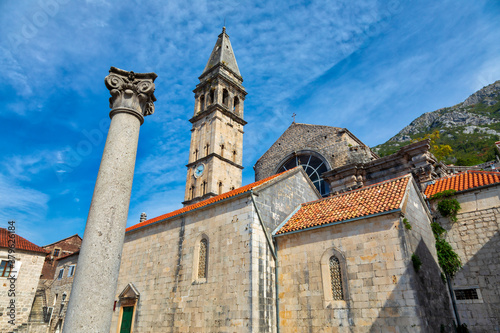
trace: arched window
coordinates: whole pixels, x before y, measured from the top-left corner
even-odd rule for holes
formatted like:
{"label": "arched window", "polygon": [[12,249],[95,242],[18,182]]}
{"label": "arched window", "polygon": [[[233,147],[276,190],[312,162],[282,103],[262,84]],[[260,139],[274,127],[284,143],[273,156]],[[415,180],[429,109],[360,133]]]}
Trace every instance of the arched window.
{"label": "arched window", "polygon": [[335,255],[330,257],[329,261],[330,275],[332,292],[333,300],[344,300],[343,293],[342,280],[340,262],[338,258]]}
{"label": "arched window", "polygon": [[201,185],[201,194],[202,196],[206,194],[206,188],[207,182],[205,181],[203,181]]}
{"label": "arched window", "polygon": [[221,157],[224,157],[224,148],[225,148],[223,143],[221,146]]}
{"label": "arched window", "polygon": [[237,113],[238,115],[240,112],[239,108],[240,106],[240,102],[238,97],[234,97],[233,104],[233,112]]}
{"label": "arched window", "polygon": [[195,195],[195,186],[191,186],[190,191],[190,199],[194,199]]}
{"label": "arched window", "polygon": [[218,187],[219,187],[218,192],[219,195],[222,194],[222,190],[223,186],[222,182],[219,182]]}
{"label": "arched window", "polygon": [[346,261],[342,253],[334,248],[330,248],[324,252],[321,258],[321,272],[323,284],[324,300],[324,304],[325,308],[335,308],[347,306],[346,302],[348,299]]}
{"label": "arched window", "polygon": [[229,99],[229,94],[227,90],[228,89],[223,89],[223,104],[226,106],[230,106],[228,105]]}
{"label": "arched window", "polygon": [[207,275],[208,251],[208,242],[206,238],[203,238],[200,242],[199,246],[199,250],[198,271],[198,279],[206,279]]}
{"label": "arched window", "polygon": [[199,110],[201,111],[204,111],[205,107],[205,95],[201,95],[200,97],[199,104],[200,102],[199,106]]}
{"label": "arched window", "polygon": [[210,104],[214,104],[216,102],[215,99],[215,89],[211,89],[209,95],[209,102]]}
{"label": "arched window", "polygon": [[235,151],[233,151],[233,162],[236,162],[236,156],[237,152]]}
{"label": "arched window", "polygon": [[288,159],[278,168],[277,173],[285,171],[293,168],[297,166],[302,166],[304,170],[322,196],[328,196],[330,192],[329,186],[327,182],[325,182],[321,176],[325,172],[329,170],[329,169],[325,161],[320,158],[319,157],[307,152],[302,152],[293,156]]}

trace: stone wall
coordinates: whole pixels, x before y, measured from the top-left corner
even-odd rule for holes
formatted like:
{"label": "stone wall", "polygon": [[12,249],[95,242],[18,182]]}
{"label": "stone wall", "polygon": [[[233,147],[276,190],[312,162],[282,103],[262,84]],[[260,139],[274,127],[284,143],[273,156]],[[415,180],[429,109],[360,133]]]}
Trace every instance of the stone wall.
{"label": "stone wall", "polygon": [[[11,280],[5,277],[0,277],[0,332],[6,332],[10,331],[23,323],[27,323],[44,261],[45,253],[38,253],[16,250],[15,254],[17,265],[20,265],[17,278],[14,283],[14,288],[12,288]],[[13,318],[9,317],[10,311],[9,306],[14,299],[15,309],[15,326],[7,322]],[[8,260],[8,248],[0,248],[0,258],[3,260]],[[9,290],[14,289],[16,295],[9,296]]]}
{"label": "stone wall", "polygon": [[[413,230],[403,228],[402,215],[398,212],[276,237],[278,245],[278,264],[280,332],[439,332],[442,324],[446,327],[452,322],[445,287],[442,283],[434,285],[435,281],[440,280],[440,272],[437,268],[435,247],[432,238],[428,236],[430,229],[430,220],[414,187],[403,209],[403,214],[409,218]],[[329,269],[325,261],[333,252],[337,255],[343,266],[343,280],[344,300],[331,300]],[[418,274],[414,270],[410,256],[415,252],[421,253],[424,263]],[[426,309],[428,302],[437,300],[446,305],[434,313]],[[428,295],[432,289],[437,296]],[[425,253],[432,259],[427,260]]]}
{"label": "stone wall", "polygon": [[[78,254],[77,254],[58,260],[57,259],[57,264],[53,278],[53,282],[48,290],[48,296],[47,303],[48,307],[52,307],[52,316],[48,325],[49,327],[48,332],[55,332],[57,325],[60,325],[61,331],[64,325],[64,321],[69,300],[75,272],[76,272],[78,260]],[[71,276],[68,276],[69,270],[71,266],[75,267]],[[59,273],[62,268],[64,270],[61,279],[59,279]]]}
{"label": "stone wall", "polygon": [[354,163],[368,162],[376,157],[369,148],[347,130],[346,129],[326,126],[293,123],[256,163],[254,167],[256,180],[264,179],[276,173],[279,166],[294,154],[303,151],[310,151],[321,155],[328,165],[328,170],[347,164]]}
{"label": "stone wall", "polygon": [[[249,195],[200,210],[126,234],[118,283],[117,295],[117,306],[113,316],[112,332],[118,331],[121,302],[118,296],[129,283],[133,283],[140,295],[136,306],[134,332],[249,332],[256,319],[252,310],[252,298],[256,292],[253,288],[254,274],[252,270],[259,256],[251,254],[257,242],[251,238],[255,218]],[[207,278],[198,278],[199,245],[202,238],[206,238],[208,242]]]}
{"label": "stone wall", "polygon": [[276,228],[284,221],[287,216],[297,208],[300,204],[320,199],[321,197],[305,173],[301,168],[298,168],[291,177],[283,178],[279,177],[276,181],[272,181],[272,186],[268,186],[255,192],[255,200],[257,204],[263,221],[267,228],[267,232],[271,235]]}
{"label": "stone wall", "polygon": [[477,295],[476,299],[457,300],[457,305],[461,321],[467,325],[471,332],[500,332],[500,280],[499,270],[500,266],[500,258],[498,254],[500,243],[500,186],[497,185],[460,193],[455,196],[460,203],[462,208],[457,216],[459,222],[453,223],[447,218],[439,218],[438,222],[448,231],[446,237],[450,244],[460,257],[463,267],[455,276],[452,283],[454,290],[475,289]]}
{"label": "stone wall", "polygon": [[[118,298],[129,283],[133,284],[139,294],[135,309],[133,332],[274,332],[276,328],[274,262],[272,250],[253,203],[251,192],[239,196],[154,224],[126,233],[116,295],[117,304],[113,317],[111,333],[119,331],[121,311],[124,305],[131,305],[130,300]],[[277,195],[281,196],[282,205],[276,205],[273,210],[263,215],[263,221],[272,221],[270,225],[288,214],[303,201],[314,199],[318,196],[302,170],[298,169],[256,188],[255,198],[260,209],[274,203]],[[208,242],[207,277],[199,277],[201,239]]]}

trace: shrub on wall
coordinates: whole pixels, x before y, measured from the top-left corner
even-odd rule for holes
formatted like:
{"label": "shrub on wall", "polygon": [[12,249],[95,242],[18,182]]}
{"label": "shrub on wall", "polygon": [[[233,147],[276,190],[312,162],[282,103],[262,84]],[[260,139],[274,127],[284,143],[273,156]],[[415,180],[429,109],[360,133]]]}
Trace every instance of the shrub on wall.
{"label": "shrub on wall", "polygon": [[431,227],[435,237],[436,243],[436,248],[438,256],[438,261],[441,268],[442,268],[446,275],[453,277],[454,275],[462,266],[460,259],[458,255],[453,249],[449,243],[444,239],[443,234],[445,233],[445,229],[440,226],[437,222],[431,223]]}
{"label": "shrub on wall", "polygon": [[460,204],[457,199],[451,198],[457,190],[451,189],[444,191],[440,192],[433,195],[428,199],[433,200],[440,200],[437,205],[437,209],[443,217],[449,217],[451,221],[456,222],[458,217],[456,217],[458,212],[461,208]]}

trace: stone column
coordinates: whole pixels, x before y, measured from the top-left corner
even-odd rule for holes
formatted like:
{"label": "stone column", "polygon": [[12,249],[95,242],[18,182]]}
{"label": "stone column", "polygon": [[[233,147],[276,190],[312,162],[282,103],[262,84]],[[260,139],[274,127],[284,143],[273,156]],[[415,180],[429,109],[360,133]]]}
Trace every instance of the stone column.
{"label": "stone column", "polygon": [[91,203],[67,311],[63,333],[93,332],[108,333],[110,330],[113,308],[130,199],[140,127],[144,121],[144,116],[154,113],[154,96],[156,73],[143,74],[126,71],[111,67],[109,74],[105,79],[106,86],[110,91],[111,122]]}

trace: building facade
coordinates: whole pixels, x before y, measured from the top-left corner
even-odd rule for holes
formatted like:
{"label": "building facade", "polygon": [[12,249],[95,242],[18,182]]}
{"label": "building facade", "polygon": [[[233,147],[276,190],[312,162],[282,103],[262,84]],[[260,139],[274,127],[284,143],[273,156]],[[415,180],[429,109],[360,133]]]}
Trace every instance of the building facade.
{"label": "building facade", "polygon": [[[139,223],[126,230],[111,328],[113,332],[453,332],[457,313],[476,332],[498,331],[497,260],[491,256],[496,250],[498,199],[496,187],[479,189],[482,194],[463,194],[462,224],[447,226],[449,240],[467,263],[453,281],[453,289],[449,290],[443,280],[431,224],[436,217],[435,211],[430,209],[422,191],[430,188],[450,171],[429,152],[429,141],[418,142],[402,148],[394,154],[381,159],[345,128],[293,123],[254,165],[256,182],[241,187],[243,127],[243,104],[246,94],[229,38],[223,28],[195,91],[195,104],[183,208]],[[453,311],[450,295],[457,298],[458,311]],[[478,294],[476,298],[461,302],[458,298]],[[481,265],[489,266],[482,272]]]}
{"label": "building facade", "polygon": [[37,288],[45,258],[47,252],[42,248],[30,242],[22,237],[3,228],[0,228],[0,320],[0,332],[10,332],[16,329],[26,328]]}

